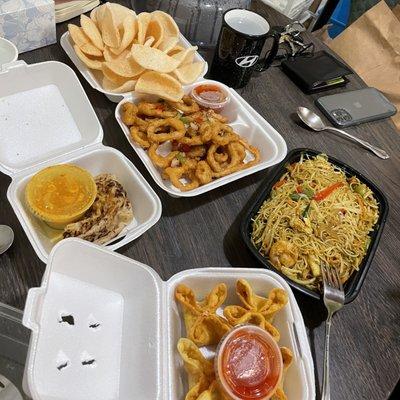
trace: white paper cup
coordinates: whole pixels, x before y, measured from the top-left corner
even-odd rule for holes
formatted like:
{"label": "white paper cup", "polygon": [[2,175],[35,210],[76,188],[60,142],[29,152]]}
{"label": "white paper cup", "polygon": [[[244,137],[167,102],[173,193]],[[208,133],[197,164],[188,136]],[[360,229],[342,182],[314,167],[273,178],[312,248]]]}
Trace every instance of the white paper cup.
{"label": "white paper cup", "polygon": [[18,57],[18,51],[15,45],[11,42],[6,39],[0,37],[0,70],[2,65],[16,61]]}

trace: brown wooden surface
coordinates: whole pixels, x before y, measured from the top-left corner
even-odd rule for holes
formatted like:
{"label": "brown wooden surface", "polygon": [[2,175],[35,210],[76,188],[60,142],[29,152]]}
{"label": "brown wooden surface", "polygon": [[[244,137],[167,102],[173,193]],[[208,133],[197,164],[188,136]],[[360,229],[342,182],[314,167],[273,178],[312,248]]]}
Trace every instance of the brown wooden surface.
{"label": "brown wooden surface", "polygon": [[[289,150],[300,147],[308,147],[323,151],[349,164],[374,181],[385,192],[390,204],[390,211],[381,242],[359,297],[337,314],[334,320],[331,344],[331,370],[332,400],[364,399],[368,400],[387,399],[399,378],[400,358],[400,258],[399,244],[400,208],[399,204],[400,180],[399,164],[400,137],[390,121],[373,122],[347,130],[390,151],[391,159],[384,161],[357,146],[330,133],[313,133],[298,125],[293,115],[297,106],[303,105],[315,110],[314,100],[318,95],[306,96],[277,68],[273,68],[252,79],[249,85],[239,93],[284,136]],[[243,210],[264,177],[272,171],[267,170],[245,178],[196,198],[180,199],[170,197],[158,188],[124,137],[114,118],[115,104],[89,86],[78,74],[103,126],[104,132],[104,144],[117,148],[131,159],[161,198],[163,209],[162,218],[156,225],[132,243],[120,249],[121,253],[151,266],[165,279],[184,269],[209,266],[256,266],[241,240],[239,228]],[[0,223],[10,225],[15,231],[15,242],[11,249],[0,257],[0,301],[23,309],[28,288],[39,285],[45,266],[40,262],[22,229],[5,196],[11,179],[0,173]],[[321,304],[296,293],[307,326],[316,367],[317,393],[321,384],[325,310]],[[24,60],[29,63],[51,60],[61,61],[75,68],[58,43],[20,56]],[[267,7],[255,3],[256,8],[268,18],[272,25],[282,24],[287,20]],[[359,78],[352,76],[347,90],[364,86]],[[65,32],[67,23],[58,25],[58,36]]]}

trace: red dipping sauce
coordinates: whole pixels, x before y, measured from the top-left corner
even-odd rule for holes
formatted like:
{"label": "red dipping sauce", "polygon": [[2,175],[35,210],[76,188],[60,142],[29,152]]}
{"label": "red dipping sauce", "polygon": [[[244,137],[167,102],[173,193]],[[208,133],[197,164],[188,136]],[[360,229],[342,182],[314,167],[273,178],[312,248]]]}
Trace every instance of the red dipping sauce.
{"label": "red dipping sauce", "polygon": [[270,398],[276,390],[282,375],[283,365],[282,357],[278,346],[270,334],[258,327],[249,325],[234,328],[222,341],[219,346],[216,361],[216,369],[220,385],[227,395],[234,400],[265,400]]}
{"label": "red dipping sauce", "polygon": [[227,92],[220,85],[208,83],[200,84],[192,89],[191,95],[200,105],[204,107],[217,109],[222,107],[226,105],[229,100],[229,96]]}

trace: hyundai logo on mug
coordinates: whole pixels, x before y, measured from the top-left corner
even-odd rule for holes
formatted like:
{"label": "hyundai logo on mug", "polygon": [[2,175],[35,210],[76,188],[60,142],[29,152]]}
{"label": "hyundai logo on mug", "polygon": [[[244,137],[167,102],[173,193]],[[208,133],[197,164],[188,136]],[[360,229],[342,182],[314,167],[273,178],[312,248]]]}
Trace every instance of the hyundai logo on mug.
{"label": "hyundai logo on mug", "polygon": [[239,66],[244,68],[248,68],[253,66],[254,65],[255,65],[259,58],[259,56],[257,55],[251,55],[249,56],[242,56],[235,59],[235,63]]}
{"label": "hyundai logo on mug", "polygon": [[[232,9],[225,12],[221,30],[211,69],[211,77],[216,80],[220,81],[234,88],[240,88],[244,86],[249,82],[252,72],[256,69],[261,71],[269,67],[276,55],[278,50],[279,42],[280,37],[275,30],[270,31],[270,25],[262,16],[254,12],[243,9]],[[266,53],[265,57],[261,57],[261,53],[263,49]],[[264,44],[268,45],[264,49]]]}

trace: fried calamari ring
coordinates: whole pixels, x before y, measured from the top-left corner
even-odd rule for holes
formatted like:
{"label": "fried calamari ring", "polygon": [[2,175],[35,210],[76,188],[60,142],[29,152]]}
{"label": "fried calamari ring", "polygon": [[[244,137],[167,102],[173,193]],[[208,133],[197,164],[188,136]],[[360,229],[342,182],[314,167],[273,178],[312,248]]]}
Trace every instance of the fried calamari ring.
{"label": "fried calamari ring", "polygon": [[138,127],[136,126],[131,126],[130,129],[130,135],[133,140],[141,147],[146,149],[150,147],[150,143],[147,136],[145,132],[140,131]]}
{"label": "fried calamari ring", "polygon": [[225,124],[218,124],[218,129],[216,129],[212,137],[212,141],[217,144],[222,146],[226,145],[231,142],[238,140],[238,135],[233,131],[232,127],[229,126]]}
{"label": "fried calamari ring", "polygon": [[124,124],[128,126],[134,125],[135,124],[135,120],[138,109],[136,105],[132,103],[128,102],[127,102],[122,105],[122,109],[121,118]]}
{"label": "fried calamari ring", "polygon": [[[185,127],[182,121],[177,118],[168,118],[164,119],[160,119],[149,123],[147,130],[147,134],[150,141],[159,143],[171,140],[177,140],[183,138],[185,134]],[[167,131],[164,130],[167,129]]]}
{"label": "fried calamari ring", "polygon": [[211,109],[208,109],[206,112],[206,118],[210,120],[214,119],[224,124],[228,122],[228,118],[223,116],[220,114]]}
{"label": "fried calamari ring", "polygon": [[187,137],[183,137],[178,140],[179,143],[184,144],[191,146],[195,146],[202,145],[203,143],[201,136],[197,135],[199,136]]}
{"label": "fried calamari ring", "polygon": [[[236,165],[229,163],[232,165],[219,172],[215,172],[214,175],[215,178],[219,178],[230,174],[237,171],[249,168],[258,163],[260,159],[260,154],[258,148],[255,147],[247,143],[245,140],[242,139],[229,145],[236,145],[236,143],[240,144],[248,151],[253,155],[253,160],[246,163],[242,162]],[[241,158],[241,151],[238,146],[231,149],[235,155],[235,160],[237,160],[237,157]]]}
{"label": "fried calamari ring", "polygon": [[134,125],[137,126],[139,130],[146,133],[147,135],[147,129],[149,125],[149,121],[146,120],[142,118],[137,115],[135,118],[135,120]]}
{"label": "fried calamari ring", "polygon": [[142,102],[138,104],[138,114],[144,115],[145,116],[163,118],[168,118],[173,117],[177,115],[177,112],[174,110],[168,110],[166,104],[162,103],[160,103]]}
{"label": "fried calamari ring", "polygon": [[178,151],[174,151],[170,152],[167,156],[162,156],[156,152],[159,146],[159,144],[157,143],[152,143],[148,150],[148,154],[153,163],[158,167],[162,168],[166,168],[170,166],[172,161],[177,155],[179,153]]}
{"label": "fried calamari ring", "polygon": [[169,105],[174,108],[185,114],[192,114],[197,112],[200,110],[200,106],[196,103],[194,99],[187,95],[186,95],[184,96],[183,96],[182,100],[178,102],[168,102]]}
{"label": "fried calamari ring", "polygon": [[215,143],[212,143],[208,149],[207,154],[207,158],[206,158],[209,165],[214,172],[220,172],[224,169],[220,162],[217,161],[215,157],[217,153],[217,151],[221,146]]}
{"label": "fried calamari ring", "polygon": [[[195,175],[195,170],[197,165],[196,161],[191,159],[187,159],[183,165],[179,167],[168,167],[164,170],[164,174],[171,182],[176,188],[182,191],[189,191],[195,189],[200,186],[200,182]],[[187,179],[191,182],[185,183],[179,181],[183,178]]]}
{"label": "fried calamari ring", "polygon": [[206,155],[207,151],[206,147],[203,145],[197,145],[193,146],[190,146],[190,150],[186,152],[185,153],[186,157],[191,158],[202,158]]}
{"label": "fried calamari ring", "polygon": [[208,163],[206,161],[202,160],[203,161],[199,161],[196,168],[195,173],[196,178],[199,180],[200,184],[206,184],[212,181],[213,176],[213,172],[210,167]]}
{"label": "fried calamari ring", "polygon": [[201,136],[204,143],[209,142],[210,142],[219,129],[219,123],[215,123],[208,121],[204,121],[200,126],[199,132]]}
{"label": "fried calamari ring", "polygon": [[216,161],[220,164],[227,162],[228,158],[229,158],[229,154],[225,152],[223,152],[219,153],[218,151],[214,153],[215,162]]}
{"label": "fried calamari ring", "polygon": [[258,148],[249,144],[245,139],[241,138],[238,142],[248,151],[253,155],[254,159],[246,164],[246,165],[251,163],[252,166],[260,161],[260,152]]}

